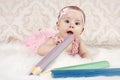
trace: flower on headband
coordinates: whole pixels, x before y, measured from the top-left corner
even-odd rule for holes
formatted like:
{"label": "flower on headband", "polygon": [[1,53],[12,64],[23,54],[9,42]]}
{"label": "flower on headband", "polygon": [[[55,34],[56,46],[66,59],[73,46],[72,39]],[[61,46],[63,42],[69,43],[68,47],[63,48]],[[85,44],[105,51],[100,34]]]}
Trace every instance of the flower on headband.
{"label": "flower on headband", "polygon": [[59,19],[63,17],[62,16],[66,14],[69,10],[70,9],[66,8],[64,9],[60,12],[60,16]]}

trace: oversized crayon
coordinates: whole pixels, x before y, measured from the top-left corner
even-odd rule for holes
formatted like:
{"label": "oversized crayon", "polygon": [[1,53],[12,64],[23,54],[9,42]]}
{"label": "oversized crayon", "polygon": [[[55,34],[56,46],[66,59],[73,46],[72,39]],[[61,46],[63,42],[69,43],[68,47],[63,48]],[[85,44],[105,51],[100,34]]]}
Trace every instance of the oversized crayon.
{"label": "oversized crayon", "polygon": [[69,70],[52,70],[52,74],[51,74],[53,78],[63,78],[76,77],[91,77],[104,76],[108,77],[109,76],[120,76],[120,68],[109,68],[107,69],[83,69]]}
{"label": "oversized crayon", "polygon": [[110,65],[108,61],[97,61],[99,62],[94,62],[83,64],[77,65],[69,66],[57,68],[53,69],[55,70],[69,70],[82,69],[97,69],[104,68],[108,68]]}
{"label": "oversized crayon", "polygon": [[54,59],[63,51],[64,51],[65,48],[72,42],[74,38],[73,39],[73,35],[68,35],[63,42],[59,44],[50,51],[40,62],[37,62],[39,63],[35,66],[30,74],[32,75],[36,74],[36,75],[41,73]]}

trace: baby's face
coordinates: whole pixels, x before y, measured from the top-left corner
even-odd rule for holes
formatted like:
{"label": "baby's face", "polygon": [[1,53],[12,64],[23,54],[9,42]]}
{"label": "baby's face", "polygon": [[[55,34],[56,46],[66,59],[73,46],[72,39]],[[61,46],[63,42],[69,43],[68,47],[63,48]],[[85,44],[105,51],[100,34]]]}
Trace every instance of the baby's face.
{"label": "baby's face", "polygon": [[76,38],[81,34],[83,30],[83,24],[84,26],[83,21],[82,13],[80,11],[74,10],[72,10],[62,16],[59,20],[57,24],[57,27],[59,31],[61,36],[64,37],[65,37],[69,34],[71,34],[75,36],[73,37],[77,37]]}

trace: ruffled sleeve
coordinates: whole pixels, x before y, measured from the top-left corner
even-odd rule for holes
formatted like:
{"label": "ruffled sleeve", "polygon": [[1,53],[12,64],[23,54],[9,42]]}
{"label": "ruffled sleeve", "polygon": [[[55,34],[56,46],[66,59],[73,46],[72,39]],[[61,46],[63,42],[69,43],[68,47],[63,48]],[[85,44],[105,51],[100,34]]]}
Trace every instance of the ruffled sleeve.
{"label": "ruffled sleeve", "polygon": [[42,45],[45,41],[51,37],[55,36],[56,32],[55,30],[49,29],[40,29],[40,30],[35,32],[31,35],[28,37],[24,39],[23,43],[24,43],[26,47],[29,47],[27,48],[31,50],[31,51],[36,53],[40,45]]}

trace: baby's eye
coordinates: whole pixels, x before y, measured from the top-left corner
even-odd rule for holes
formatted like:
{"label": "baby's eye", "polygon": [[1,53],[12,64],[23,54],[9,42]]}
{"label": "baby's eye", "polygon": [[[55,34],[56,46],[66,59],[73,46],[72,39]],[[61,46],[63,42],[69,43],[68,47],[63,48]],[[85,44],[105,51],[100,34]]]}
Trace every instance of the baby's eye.
{"label": "baby's eye", "polygon": [[66,23],[70,23],[70,21],[69,20],[65,20]]}
{"label": "baby's eye", "polygon": [[80,23],[79,22],[75,22],[75,25],[80,25]]}

